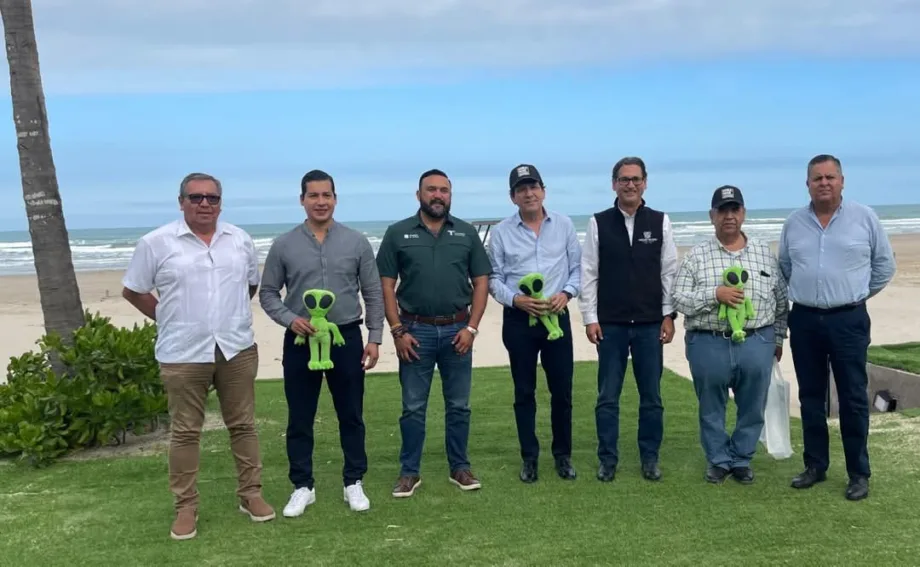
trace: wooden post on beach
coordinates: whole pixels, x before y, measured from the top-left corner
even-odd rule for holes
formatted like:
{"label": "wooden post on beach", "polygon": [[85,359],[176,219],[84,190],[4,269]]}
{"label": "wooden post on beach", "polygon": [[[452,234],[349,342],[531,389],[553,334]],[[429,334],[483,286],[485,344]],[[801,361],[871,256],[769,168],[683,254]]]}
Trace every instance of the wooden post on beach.
{"label": "wooden post on beach", "polygon": [[72,261],[72,257],[52,153],[31,4],[31,0],[0,0],[0,12],[4,28],[6,49],[9,66],[13,118],[20,161],[21,179],[45,328],[46,332],[55,332],[67,343],[71,342],[73,331],[84,324],[84,314],[79,290]]}

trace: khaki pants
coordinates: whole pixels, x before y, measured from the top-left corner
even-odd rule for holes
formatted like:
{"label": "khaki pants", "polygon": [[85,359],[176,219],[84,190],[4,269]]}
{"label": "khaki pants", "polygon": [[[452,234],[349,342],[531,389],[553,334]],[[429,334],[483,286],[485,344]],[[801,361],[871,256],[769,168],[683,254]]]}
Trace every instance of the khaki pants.
{"label": "khaki pants", "polygon": [[229,432],[231,449],[235,460],[238,477],[237,495],[242,499],[261,495],[261,463],[254,419],[255,394],[254,385],[258,367],[258,347],[254,345],[227,361],[218,347],[215,363],[160,363],[160,371],[167,395],[171,434],[169,449],[169,487],[175,498],[176,510],[186,508],[197,509],[199,500],[197,485],[200,451],[200,439],[209,387],[213,384],[218,395],[223,420]]}

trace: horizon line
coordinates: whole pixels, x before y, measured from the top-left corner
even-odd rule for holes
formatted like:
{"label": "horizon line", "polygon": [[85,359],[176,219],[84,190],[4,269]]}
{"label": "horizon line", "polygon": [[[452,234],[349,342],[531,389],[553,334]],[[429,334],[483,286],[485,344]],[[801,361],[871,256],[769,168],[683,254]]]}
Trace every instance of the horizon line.
{"label": "horizon line", "polygon": [[[105,227],[67,228],[68,234],[72,231],[89,231],[96,230],[100,231],[115,230],[143,230],[154,229],[167,223],[163,223],[159,225],[143,226],[121,226]],[[341,224],[354,223],[368,224],[375,223],[390,223],[397,222],[405,217],[394,219],[354,220],[335,220]],[[478,217],[459,217],[463,220],[472,224],[478,222],[501,221],[509,215],[502,216]],[[746,212],[779,211],[794,211],[808,204],[792,207],[779,207],[747,208]],[[286,224],[294,221],[277,221],[279,222],[230,223],[242,227],[259,227]],[[864,204],[874,209],[881,207],[920,207],[920,203]],[[704,214],[708,213],[710,209],[700,209],[696,210],[682,210],[662,211],[670,215],[677,214],[689,214],[693,213]],[[0,230],[0,234],[29,232],[28,226],[24,229]],[[594,215],[596,211],[589,213],[562,213],[569,217],[588,216]],[[550,208],[558,212],[558,208]]]}

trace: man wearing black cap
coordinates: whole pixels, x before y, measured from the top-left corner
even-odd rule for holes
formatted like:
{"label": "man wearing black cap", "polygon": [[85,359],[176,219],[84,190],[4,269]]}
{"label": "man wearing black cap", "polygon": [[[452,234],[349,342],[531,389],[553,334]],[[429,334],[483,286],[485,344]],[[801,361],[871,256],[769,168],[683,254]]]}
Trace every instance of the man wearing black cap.
{"label": "man wearing black cap", "polygon": [[[573,350],[572,335],[567,303],[579,293],[581,248],[574,225],[569,217],[544,208],[545,188],[541,175],[533,165],[522,164],[512,169],[509,178],[510,198],[519,211],[501,222],[492,229],[488,250],[492,267],[489,283],[490,294],[504,306],[502,338],[509,355],[512,378],[514,383],[514,409],[523,464],[520,477],[523,482],[535,482],[538,477],[539,444],[535,431],[537,371],[537,358],[541,358],[551,398],[552,448],[557,474],[564,479],[575,479],[576,473],[571,463]],[[542,275],[541,293],[544,299],[534,299],[521,289],[522,278],[534,272]],[[544,324],[529,325],[530,318],[552,313],[557,315],[562,337],[551,336]],[[534,285],[525,285],[524,289],[533,289]]]}
{"label": "man wearing black cap", "polygon": [[[707,482],[720,483],[730,474],[739,482],[746,484],[753,482],[754,474],[750,466],[764,423],[764,410],[774,362],[780,360],[787,327],[788,304],[786,284],[781,275],[777,258],[767,244],[748,237],[742,230],[745,214],[744,200],[739,188],[726,185],[715,190],[711,203],[710,217],[715,229],[715,237],[692,248],[681,261],[673,292],[675,308],[685,316],[685,334],[686,352],[699,405],[700,438],[708,465],[705,475]],[[745,298],[750,298],[753,310],[743,325],[744,341],[734,341],[728,319],[719,316],[721,305],[745,309]],[[729,387],[733,390],[737,414],[734,432],[729,436],[725,428],[726,406]],[[726,270],[731,267],[738,269],[737,279],[744,286],[726,285]]]}
{"label": "man wearing black cap", "polygon": [[617,197],[612,207],[591,217],[587,228],[582,260],[582,290],[579,301],[589,341],[598,347],[598,397],[595,411],[600,465],[597,474],[599,481],[608,482],[614,479],[618,461],[619,403],[629,355],[632,354],[633,370],[640,398],[638,440],[642,474],[647,480],[658,481],[661,477],[658,460],[663,434],[663,410],[660,393],[660,381],[663,370],[663,345],[672,341],[674,332],[674,315],[670,297],[670,289],[677,266],[678,258],[668,215],[646,206],[643,196],[647,181],[647,171],[643,160],[637,157],[625,157],[613,167],[612,184]]}

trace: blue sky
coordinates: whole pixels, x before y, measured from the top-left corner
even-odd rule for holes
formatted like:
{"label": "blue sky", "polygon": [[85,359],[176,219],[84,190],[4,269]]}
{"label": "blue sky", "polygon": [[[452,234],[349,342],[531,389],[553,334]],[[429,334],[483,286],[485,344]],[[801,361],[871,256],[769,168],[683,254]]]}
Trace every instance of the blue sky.
{"label": "blue sky", "polygon": [[[795,206],[805,202],[804,167],[811,155],[830,151],[843,159],[849,196],[873,204],[917,202],[920,189],[920,103],[920,35],[920,3],[898,0],[815,2],[764,0],[755,5],[719,0],[695,2],[661,0],[553,1],[348,0],[305,3],[283,0],[206,2],[118,0],[43,0],[34,7],[54,153],[69,228],[152,225],[175,218],[177,183],[187,171],[204,170],[224,180],[227,218],[239,223],[296,221],[303,216],[297,202],[299,179],[307,169],[322,168],[337,177],[340,220],[390,220],[411,213],[418,174],[431,167],[444,168],[454,180],[454,211],[465,217],[508,215],[507,174],[520,161],[536,164],[549,187],[549,205],[571,214],[587,214],[610,205],[610,166],[623,155],[642,155],[650,169],[648,201],[664,210],[701,210],[718,184],[733,183],[745,190],[750,209]],[[2,108],[0,142],[0,230],[26,228],[9,104]]]}

